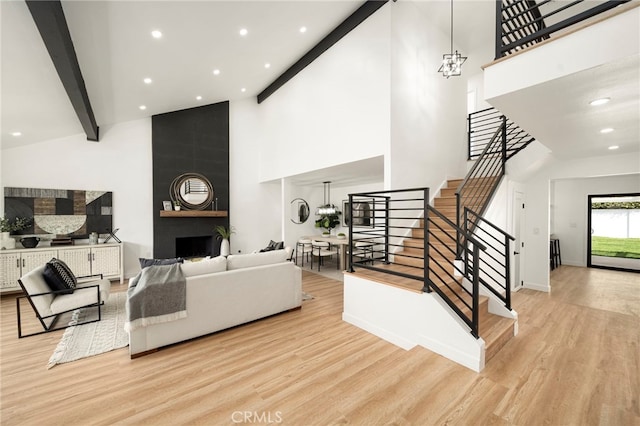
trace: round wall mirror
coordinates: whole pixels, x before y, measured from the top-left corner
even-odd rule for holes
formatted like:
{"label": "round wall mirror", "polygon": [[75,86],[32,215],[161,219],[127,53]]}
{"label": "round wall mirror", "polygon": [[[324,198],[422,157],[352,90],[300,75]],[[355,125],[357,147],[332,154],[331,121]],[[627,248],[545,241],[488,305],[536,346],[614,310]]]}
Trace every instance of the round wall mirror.
{"label": "round wall mirror", "polygon": [[202,210],[208,207],[214,198],[214,190],[210,181],[203,175],[195,173],[185,173],[175,178],[170,187],[170,196],[173,202],[179,201],[182,206],[188,210]]}
{"label": "round wall mirror", "polygon": [[301,224],[306,222],[309,216],[309,206],[305,199],[297,198],[291,201],[291,221],[296,224]]}

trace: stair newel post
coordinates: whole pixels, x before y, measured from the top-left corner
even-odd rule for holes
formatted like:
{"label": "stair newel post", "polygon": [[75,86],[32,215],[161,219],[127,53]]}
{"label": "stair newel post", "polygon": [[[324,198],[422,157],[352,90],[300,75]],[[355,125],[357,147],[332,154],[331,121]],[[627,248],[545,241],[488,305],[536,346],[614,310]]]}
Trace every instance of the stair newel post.
{"label": "stair newel post", "polygon": [[473,246],[473,254],[472,293],[473,300],[472,301],[473,308],[472,315],[472,334],[475,338],[479,338],[479,249],[478,245],[474,243]]}
{"label": "stair newel post", "polygon": [[468,276],[469,270],[469,255],[468,248],[469,244],[468,237],[469,233],[468,224],[469,219],[468,218],[469,211],[468,208],[464,207],[463,217],[463,221],[461,229],[465,232],[462,238],[463,242],[461,249],[463,250],[461,252],[464,263],[464,268],[463,273],[464,271],[465,276]]}
{"label": "stair newel post", "polygon": [[352,217],[353,207],[353,194],[348,194],[349,202],[349,212],[343,212],[344,216],[348,214],[349,222],[349,229],[348,233],[349,243],[348,247],[349,247],[348,251],[349,255],[347,257],[347,271],[354,273],[353,264],[353,252],[354,248],[353,233],[353,222]]}
{"label": "stair newel post", "polygon": [[429,273],[429,260],[430,256],[429,239],[429,188],[424,188],[423,193],[423,208],[424,214],[423,223],[423,268],[424,274],[423,283],[423,287],[422,292],[431,293]]}
{"label": "stair newel post", "polygon": [[504,237],[505,241],[505,275],[506,279],[505,286],[506,293],[505,294],[505,304],[507,309],[511,310],[511,286],[510,275],[511,277],[510,270],[510,252],[511,254],[510,245],[510,238],[506,233]]}
{"label": "stair newel post", "polygon": [[389,248],[390,240],[389,242],[390,220],[390,196],[385,196],[385,213],[386,217],[385,224],[385,229],[384,236],[385,234],[384,253],[384,263],[388,265],[389,263]]}
{"label": "stair newel post", "polygon": [[501,117],[502,124],[501,125],[501,130],[502,136],[501,140],[502,150],[502,162],[501,175],[504,175],[505,171],[505,166],[507,159],[507,119],[503,114]]}
{"label": "stair newel post", "polygon": [[496,6],[495,29],[495,61],[503,56],[502,47],[502,0],[496,0]]}
{"label": "stair newel post", "polygon": [[471,138],[472,129],[471,118],[471,114],[468,114],[467,119],[467,129],[468,141],[467,145],[468,155],[468,161],[472,160],[471,159]]}

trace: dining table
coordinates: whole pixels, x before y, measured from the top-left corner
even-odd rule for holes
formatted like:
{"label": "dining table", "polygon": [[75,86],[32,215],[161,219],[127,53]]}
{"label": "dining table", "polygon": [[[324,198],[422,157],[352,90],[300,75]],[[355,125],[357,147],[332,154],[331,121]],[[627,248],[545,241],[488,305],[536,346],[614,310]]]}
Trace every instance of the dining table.
{"label": "dining table", "polygon": [[340,270],[345,270],[347,266],[347,246],[349,245],[349,241],[348,237],[340,238],[334,235],[325,236],[327,235],[312,235],[301,237],[304,239],[308,239],[314,241],[326,242],[339,247],[339,262]]}

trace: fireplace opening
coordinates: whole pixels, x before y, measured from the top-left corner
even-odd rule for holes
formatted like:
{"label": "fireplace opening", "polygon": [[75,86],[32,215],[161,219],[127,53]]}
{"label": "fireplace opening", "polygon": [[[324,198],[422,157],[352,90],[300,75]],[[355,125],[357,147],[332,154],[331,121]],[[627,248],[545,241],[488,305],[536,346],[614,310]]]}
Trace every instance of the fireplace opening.
{"label": "fireplace opening", "polygon": [[177,237],[176,240],[175,247],[176,257],[189,258],[196,258],[200,257],[213,256],[213,236],[197,236],[195,237]]}

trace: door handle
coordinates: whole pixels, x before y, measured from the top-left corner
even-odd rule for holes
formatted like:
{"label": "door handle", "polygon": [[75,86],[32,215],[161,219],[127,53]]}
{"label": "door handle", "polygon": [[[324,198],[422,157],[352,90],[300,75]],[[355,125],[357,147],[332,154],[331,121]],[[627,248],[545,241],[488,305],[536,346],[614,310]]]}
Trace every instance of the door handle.
{"label": "door handle", "polygon": [[517,251],[514,251],[513,253],[514,255],[518,255],[521,253]]}

